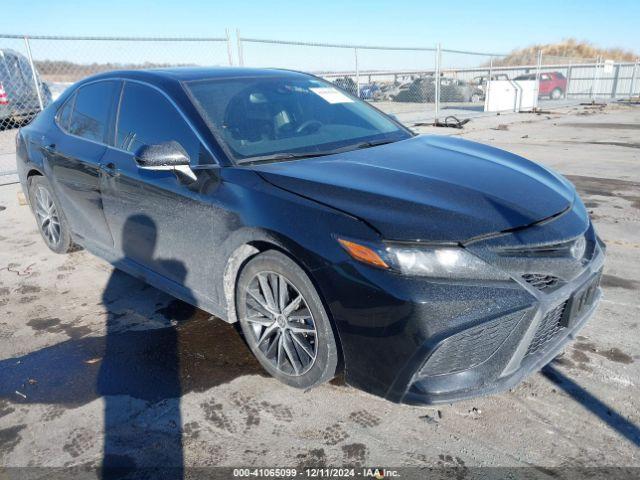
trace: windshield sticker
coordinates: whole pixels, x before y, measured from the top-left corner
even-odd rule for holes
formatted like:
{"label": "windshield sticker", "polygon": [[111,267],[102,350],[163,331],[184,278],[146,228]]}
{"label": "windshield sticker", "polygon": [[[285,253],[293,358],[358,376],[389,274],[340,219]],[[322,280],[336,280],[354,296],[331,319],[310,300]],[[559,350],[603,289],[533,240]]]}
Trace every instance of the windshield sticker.
{"label": "windshield sticker", "polygon": [[330,87],[320,87],[318,88],[310,88],[309,90],[318,95],[322,98],[329,103],[333,104],[342,103],[352,103],[353,100],[341,92],[334,88]]}

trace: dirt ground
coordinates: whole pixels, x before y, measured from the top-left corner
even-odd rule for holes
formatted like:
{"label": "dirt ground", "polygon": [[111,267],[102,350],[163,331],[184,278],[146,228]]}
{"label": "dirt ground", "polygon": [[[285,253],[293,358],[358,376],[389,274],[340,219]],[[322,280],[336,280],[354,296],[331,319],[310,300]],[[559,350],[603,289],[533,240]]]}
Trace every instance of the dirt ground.
{"label": "dirt ground", "polygon": [[594,317],[562,357],[509,392],[450,405],[417,408],[394,404],[344,385],[339,379],[305,393],[285,386],[264,374],[233,326],[212,318],[125,274],[114,271],[110,265],[82,250],[63,257],[49,252],[40,239],[29,207],[18,205],[18,185],[0,186],[0,467],[49,466],[100,466],[107,444],[111,463],[122,465],[251,466],[282,466],[329,465],[455,467],[463,474],[472,466],[535,466],[552,476],[551,467],[640,466],[640,108],[611,106],[603,110],[579,107],[545,115],[511,115],[476,119],[463,130],[424,128],[429,133],[458,134],[515,152],[561,171],[577,186],[608,249],[603,285],[604,298]]}

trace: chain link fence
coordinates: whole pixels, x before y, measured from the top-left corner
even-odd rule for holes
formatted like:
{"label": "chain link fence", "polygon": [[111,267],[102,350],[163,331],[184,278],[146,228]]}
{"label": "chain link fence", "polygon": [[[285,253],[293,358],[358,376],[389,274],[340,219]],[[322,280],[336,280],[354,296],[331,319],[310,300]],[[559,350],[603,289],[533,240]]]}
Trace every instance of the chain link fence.
{"label": "chain link fence", "polygon": [[285,68],[304,71],[317,75],[362,99],[376,103],[377,107],[389,113],[404,117],[403,121],[409,122],[423,120],[425,116],[425,103],[434,103],[433,90],[429,95],[417,86],[421,79],[433,78],[435,67],[435,48],[425,47],[394,47],[282,41],[242,37],[237,35],[239,64],[254,67],[270,67]]}
{"label": "chain link fence", "polygon": [[123,69],[136,69],[181,66],[213,66],[234,64],[231,38],[227,35],[215,38],[151,38],[65,37],[0,35],[0,184],[15,180],[15,133],[18,127],[27,123],[42,109],[57,98],[69,85],[90,75],[102,72]]}
{"label": "chain link fence", "polygon": [[608,101],[637,97],[640,93],[640,62],[613,62],[603,58],[576,58],[552,56],[536,51],[516,58],[504,54],[454,50],[437,45],[405,47],[284,41],[246,37],[237,32],[234,39],[226,32],[223,36],[208,38],[169,38],[67,37],[0,35],[0,183],[10,180],[15,173],[15,128],[27,123],[43,108],[53,101],[71,84],[92,74],[111,70],[179,66],[224,66],[237,64],[241,66],[287,68],[313,73],[392,114],[408,125],[441,123],[455,124],[458,120],[501,111],[545,110],[578,103]]}
{"label": "chain link fence", "polygon": [[237,32],[237,47],[239,64],[245,66],[290,68],[316,74],[357,96],[371,102],[384,111],[395,115],[406,124],[456,124],[460,120],[490,113],[546,110],[585,102],[608,101],[634,97],[639,93],[640,74],[638,62],[613,62],[600,58],[576,58],[545,55],[543,51],[531,52],[528,56],[514,57],[506,54],[464,51],[441,48],[439,44],[432,47],[400,47],[302,42],[244,37]]}
{"label": "chain link fence", "polygon": [[438,74],[439,80],[435,121],[449,124],[454,119],[473,117],[485,113],[485,104],[491,99],[492,89],[495,96],[496,80],[508,80],[508,76],[496,70],[494,66],[495,61],[505,55],[454,50],[439,48],[438,59]]}

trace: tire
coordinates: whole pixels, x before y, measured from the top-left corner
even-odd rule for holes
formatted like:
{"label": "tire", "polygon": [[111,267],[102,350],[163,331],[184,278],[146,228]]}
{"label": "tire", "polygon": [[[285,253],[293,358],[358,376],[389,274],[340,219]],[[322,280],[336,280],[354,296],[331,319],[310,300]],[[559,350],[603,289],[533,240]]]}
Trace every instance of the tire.
{"label": "tire", "polygon": [[[243,333],[250,348],[265,370],[281,382],[296,388],[307,389],[331,380],[337,373],[339,361],[338,347],[331,323],[313,283],[302,269],[290,258],[275,250],[269,250],[249,259],[238,277],[235,299],[238,316]],[[283,306],[294,306],[288,312]],[[278,298],[280,291],[284,292],[282,299]],[[299,295],[302,301],[295,302]],[[285,289],[281,288],[285,279]],[[265,295],[265,287],[270,292]]]}
{"label": "tire", "polygon": [[556,88],[551,92],[550,97],[550,99],[554,100],[558,100],[562,97],[563,93],[563,92],[560,88]]}
{"label": "tire", "polygon": [[54,252],[60,254],[65,254],[72,250],[73,244],[69,227],[65,216],[57,200],[53,194],[51,187],[47,179],[41,176],[35,176],[30,178],[29,187],[29,199],[32,210],[35,216],[39,231],[46,245]]}

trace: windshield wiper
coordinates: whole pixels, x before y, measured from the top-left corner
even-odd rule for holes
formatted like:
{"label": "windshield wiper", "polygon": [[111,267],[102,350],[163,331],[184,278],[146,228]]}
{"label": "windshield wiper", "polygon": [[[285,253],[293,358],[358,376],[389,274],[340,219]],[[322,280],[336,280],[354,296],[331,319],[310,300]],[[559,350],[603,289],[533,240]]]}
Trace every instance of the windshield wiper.
{"label": "windshield wiper", "polygon": [[392,140],[384,139],[386,140],[371,141],[363,142],[351,147],[353,149],[360,149],[369,148],[373,147],[392,143],[396,142],[396,140]]}
{"label": "windshield wiper", "polygon": [[390,140],[387,139],[383,140],[362,142],[331,150],[325,151],[297,153],[293,152],[283,152],[260,156],[250,157],[238,161],[239,164],[253,164],[265,162],[310,158],[325,156],[360,149],[368,148],[386,144],[393,143],[397,140]]}
{"label": "windshield wiper", "polygon": [[310,152],[302,153],[284,152],[260,156],[250,157],[238,161],[239,164],[250,164],[273,161],[297,159],[310,158],[330,155],[337,152],[333,151]]}

